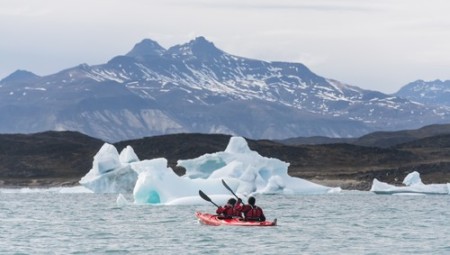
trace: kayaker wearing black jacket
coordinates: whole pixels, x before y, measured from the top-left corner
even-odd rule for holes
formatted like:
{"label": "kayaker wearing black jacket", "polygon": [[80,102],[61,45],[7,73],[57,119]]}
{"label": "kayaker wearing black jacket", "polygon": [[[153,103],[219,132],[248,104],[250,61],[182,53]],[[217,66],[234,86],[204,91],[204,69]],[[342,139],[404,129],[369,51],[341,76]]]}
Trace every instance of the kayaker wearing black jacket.
{"label": "kayaker wearing black jacket", "polygon": [[262,208],[259,207],[255,205],[256,199],[252,196],[248,198],[248,204],[244,205],[243,205],[241,210],[244,215],[244,219],[248,221],[265,221],[265,219],[266,219],[264,214]]}
{"label": "kayaker wearing black jacket", "polygon": [[241,202],[240,198],[239,200],[236,204],[236,199],[232,198],[230,198],[227,203],[226,205],[218,207],[216,211],[216,213],[220,216],[218,217],[225,218],[242,217],[242,212],[241,214],[242,207],[240,203],[242,203]]}

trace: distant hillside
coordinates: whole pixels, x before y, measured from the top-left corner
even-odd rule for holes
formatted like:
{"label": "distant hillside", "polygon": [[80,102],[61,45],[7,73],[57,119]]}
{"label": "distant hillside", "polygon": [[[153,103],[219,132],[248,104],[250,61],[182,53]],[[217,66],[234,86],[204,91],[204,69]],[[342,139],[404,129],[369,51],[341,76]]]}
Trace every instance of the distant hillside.
{"label": "distant hillside", "polygon": [[314,136],[310,137],[298,137],[285,139],[281,140],[276,140],[279,142],[283,144],[290,145],[311,145],[324,144],[345,143],[351,143],[355,142],[358,138],[336,138],[321,136]]}
{"label": "distant hillside", "polygon": [[[450,134],[416,139],[405,143],[387,148],[364,146],[344,143],[313,145],[286,145],[275,141],[247,139],[249,147],[265,157],[273,157],[290,163],[288,171],[290,175],[303,178],[329,186],[341,186],[342,188],[368,190],[374,178],[394,184],[400,184],[404,177],[412,171],[420,171],[424,183],[450,183]],[[72,185],[77,183],[79,179],[87,173],[92,166],[93,157],[103,145],[103,141],[73,132],[46,132],[29,135],[0,135],[0,186],[37,186]],[[231,136],[225,135],[197,134],[173,134],[119,142],[114,144],[120,152],[126,145],[131,145],[141,160],[162,157],[167,158],[170,166],[181,176],[185,169],[175,167],[177,160],[195,158],[208,153],[212,153],[225,150]],[[434,127],[427,127],[416,131],[404,131],[419,136],[429,134]],[[384,138],[389,137],[385,133]]]}
{"label": "distant hillside", "polygon": [[356,138],[340,138],[318,137],[302,137],[280,140],[278,141],[284,144],[291,145],[320,144],[347,143],[356,145],[376,147],[386,148],[423,138],[436,136],[446,134],[450,134],[450,124],[435,124],[412,130],[406,130],[386,132],[375,132]]}
{"label": "distant hillside", "polygon": [[92,166],[92,160],[94,156],[103,144],[103,141],[75,132],[52,132],[54,131],[32,134],[6,134],[0,135],[0,185],[14,186],[43,185],[66,184],[71,185],[79,180]]}
{"label": "distant hillside", "polygon": [[418,80],[408,84],[404,86],[396,93],[393,95],[400,97],[405,98],[409,100],[423,104],[430,105],[439,105],[450,106],[450,80],[443,81],[439,80],[429,81]]}

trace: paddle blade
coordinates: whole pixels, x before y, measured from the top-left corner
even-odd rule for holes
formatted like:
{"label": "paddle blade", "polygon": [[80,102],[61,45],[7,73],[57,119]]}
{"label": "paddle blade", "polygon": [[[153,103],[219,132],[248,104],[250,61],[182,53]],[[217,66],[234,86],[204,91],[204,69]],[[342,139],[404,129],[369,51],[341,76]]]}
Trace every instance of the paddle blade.
{"label": "paddle blade", "polygon": [[226,188],[234,194],[234,193],[231,188],[227,185],[225,181],[222,179],[222,183],[225,187]]}
{"label": "paddle blade", "polygon": [[233,191],[226,183],[222,178],[222,183],[225,187],[227,189],[239,200],[240,199]]}
{"label": "paddle blade", "polygon": [[212,201],[205,193],[200,190],[199,189],[199,194],[201,198],[209,202],[213,202]]}
{"label": "paddle blade", "polygon": [[208,196],[203,192],[200,190],[199,189],[199,194],[201,198],[209,202],[210,202],[217,207],[219,207],[218,205],[211,200],[209,196]]}

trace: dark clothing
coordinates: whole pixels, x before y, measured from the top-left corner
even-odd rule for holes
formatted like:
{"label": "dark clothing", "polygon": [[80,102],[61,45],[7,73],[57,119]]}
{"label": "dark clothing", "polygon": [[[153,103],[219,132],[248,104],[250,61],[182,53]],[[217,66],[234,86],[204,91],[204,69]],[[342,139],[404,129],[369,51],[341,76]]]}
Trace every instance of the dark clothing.
{"label": "dark clothing", "polygon": [[266,219],[264,214],[262,208],[261,208],[257,206],[253,206],[249,204],[242,206],[242,212],[244,215],[244,219],[250,221],[265,221],[265,219]]}

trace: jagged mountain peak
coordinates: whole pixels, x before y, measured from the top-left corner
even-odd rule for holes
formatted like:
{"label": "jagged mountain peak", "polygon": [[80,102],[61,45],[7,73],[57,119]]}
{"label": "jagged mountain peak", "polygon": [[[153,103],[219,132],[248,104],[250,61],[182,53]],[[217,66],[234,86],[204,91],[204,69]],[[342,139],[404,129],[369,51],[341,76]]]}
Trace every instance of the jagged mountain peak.
{"label": "jagged mountain peak", "polygon": [[17,82],[22,82],[29,81],[36,78],[37,78],[41,77],[29,71],[18,69],[0,81],[0,83]]}
{"label": "jagged mountain peak", "polygon": [[131,51],[126,54],[126,56],[133,57],[140,57],[150,55],[162,55],[166,50],[166,49],[159,45],[157,42],[150,39],[145,39],[135,45]]}
{"label": "jagged mountain peak", "polygon": [[209,41],[204,37],[203,36],[199,36],[187,43],[193,47],[215,47],[213,42]]}
{"label": "jagged mountain peak", "polygon": [[208,41],[204,36],[199,36],[185,44],[177,45],[172,47],[168,50],[171,55],[192,56],[203,59],[210,57],[216,57],[225,53],[216,47],[211,41]]}

